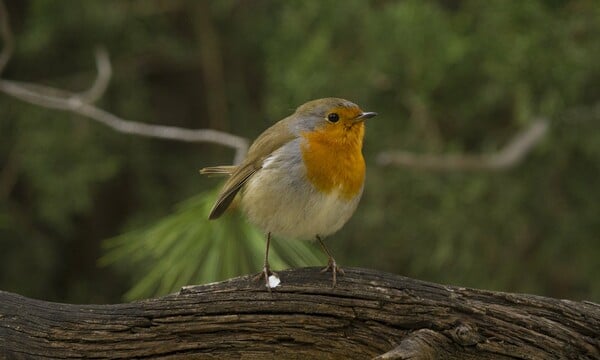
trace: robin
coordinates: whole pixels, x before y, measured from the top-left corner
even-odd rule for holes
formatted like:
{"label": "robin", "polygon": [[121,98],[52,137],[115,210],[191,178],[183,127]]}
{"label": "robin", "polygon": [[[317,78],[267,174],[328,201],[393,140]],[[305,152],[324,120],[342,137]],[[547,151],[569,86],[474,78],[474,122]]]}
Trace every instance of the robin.
{"label": "robin", "polygon": [[219,218],[240,192],[239,204],[242,210],[251,222],[266,232],[266,249],[263,268],[256,278],[264,278],[269,289],[269,278],[273,273],[270,269],[268,261],[269,246],[272,235],[301,239],[317,239],[328,258],[328,264],[322,271],[332,271],[334,288],[336,284],[336,274],[343,272],[323,242],[323,238],[338,231],[354,213],[363,191],[365,176],[365,164],[362,152],[365,120],[377,116],[376,112],[364,112],[355,103],[339,98],[325,98],[307,102],[296,109],[293,114],[276,123],[261,134],[250,147],[245,159],[238,166],[219,166],[205,168],[199,171],[203,174],[224,174],[230,176],[224,185],[209,215],[210,220]]}

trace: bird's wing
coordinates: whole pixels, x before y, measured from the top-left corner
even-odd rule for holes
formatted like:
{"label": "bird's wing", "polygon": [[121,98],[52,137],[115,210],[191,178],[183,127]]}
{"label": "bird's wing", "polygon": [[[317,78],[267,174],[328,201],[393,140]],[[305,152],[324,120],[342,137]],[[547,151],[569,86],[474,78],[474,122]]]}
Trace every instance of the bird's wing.
{"label": "bird's wing", "polygon": [[244,166],[239,166],[227,181],[219,194],[217,199],[209,215],[209,219],[212,220],[220,217],[229,206],[241,188],[246,182],[258,169],[254,168],[251,163]]}
{"label": "bird's wing", "polygon": [[296,138],[289,126],[289,117],[273,125],[260,135],[254,142],[250,148],[246,158],[238,167],[220,167],[208,168],[201,170],[201,173],[211,174],[212,173],[227,173],[226,170],[230,170],[231,177],[227,180],[218,196],[217,200],[210,213],[209,217],[210,221],[221,216],[230,205],[236,195],[246,182],[258,171],[262,168],[263,161],[275,151],[288,142]]}

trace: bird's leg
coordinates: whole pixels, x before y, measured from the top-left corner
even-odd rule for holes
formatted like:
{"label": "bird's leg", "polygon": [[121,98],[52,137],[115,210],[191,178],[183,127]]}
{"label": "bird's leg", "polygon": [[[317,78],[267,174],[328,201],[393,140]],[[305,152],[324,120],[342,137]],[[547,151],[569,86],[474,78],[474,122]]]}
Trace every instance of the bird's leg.
{"label": "bird's leg", "polygon": [[322,272],[326,272],[330,270],[332,271],[333,276],[333,280],[332,287],[336,287],[337,277],[337,272],[344,276],[344,272],[342,268],[338,266],[335,260],[328,249],[325,245],[321,238],[317,235],[316,237],[320,244],[324,252],[327,254],[328,258],[328,265],[320,271]]}
{"label": "bird's leg", "polygon": [[271,291],[271,288],[269,284],[269,276],[273,275],[277,275],[277,274],[271,271],[270,268],[268,261],[269,248],[270,244],[271,234],[269,231],[267,234],[266,250],[263,267],[262,271],[259,273],[254,277],[254,281],[258,281],[264,278],[265,280],[266,285],[269,291]]}

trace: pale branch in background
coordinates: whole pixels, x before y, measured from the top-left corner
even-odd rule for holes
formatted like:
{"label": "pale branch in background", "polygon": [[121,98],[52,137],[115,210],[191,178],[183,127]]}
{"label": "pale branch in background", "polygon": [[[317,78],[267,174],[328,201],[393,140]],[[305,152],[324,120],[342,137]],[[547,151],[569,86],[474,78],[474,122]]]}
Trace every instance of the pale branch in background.
{"label": "pale branch in background", "polygon": [[79,98],[82,102],[89,103],[94,103],[102,97],[108,87],[112,74],[112,68],[107,50],[103,47],[96,47],[95,56],[97,71],[97,75],[95,80],[91,87],[86,91],[79,93]]}
{"label": "pale branch in background", "polygon": [[95,54],[97,70],[97,75],[91,87],[87,90],[79,93],[75,93],[59,89],[37,84],[0,79],[0,90],[8,94],[27,102],[44,107],[54,108],[62,110],[68,110],[83,103],[90,104],[96,102],[104,93],[109,85],[112,69],[107,51],[102,47],[98,47]]}
{"label": "pale branch in background", "polygon": [[[83,101],[83,97],[56,89],[51,89],[31,84],[5,80],[0,80],[0,91],[27,102],[49,108],[69,111],[90,118],[110,127],[118,132],[142,136],[188,142],[209,142],[227,146],[236,149],[236,154],[234,162],[238,162],[244,157],[248,147],[248,141],[244,138],[219,131],[210,129],[189,129],[170,126],[155,125],[126,120]],[[64,97],[42,94],[40,89],[45,89],[57,93],[63,93]],[[32,89],[36,87],[37,91]]]}
{"label": "pale branch in background", "polygon": [[[112,69],[107,51],[102,48],[97,48],[96,55],[97,76],[93,84],[87,91],[76,93],[41,85],[15,81],[0,79],[0,91],[4,93],[29,103],[44,107],[72,112],[99,122],[121,133],[187,142],[207,142],[223,145],[235,149],[234,163],[239,163],[245,157],[249,144],[247,139],[220,131],[209,129],[189,129],[171,126],[155,125],[123,119],[93,105],[106,91],[112,75]],[[12,33],[8,21],[8,15],[4,3],[0,0],[0,35],[5,46],[0,54],[0,72],[9,60],[13,49]]]}
{"label": "pale branch in background", "polygon": [[[209,129],[189,129],[171,126],[155,125],[126,120],[94,106],[85,101],[97,95],[93,87],[83,95],[73,94],[62,90],[43,87],[38,85],[6,80],[0,80],[0,91],[27,102],[44,107],[68,111],[84,116],[97,121],[121,133],[187,142],[209,142],[227,146],[236,149],[234,163],[238,163],[244,157],[248,147],[248,141],[244,138],[220,131]],[[51,95],[42,93],[42,89],[46,92],[60,93],[62,96]]]}
{"label": "pale branch in background", "polygon": [[426,154],[416,154],[404,151],[387,151],[379,153],[376,159],[377,164],[384,166],[394,166],[407,167],[427,170],[444,171],[485,170],[489,170],[493,171],[504,170],[518,164],[544,136],[548,130],[549,122],[545,119],[538,119],[533,122],[530,127],[514,136],[512,140],[504,147],[495,153],[485,154],[442,154],[438,155]]}

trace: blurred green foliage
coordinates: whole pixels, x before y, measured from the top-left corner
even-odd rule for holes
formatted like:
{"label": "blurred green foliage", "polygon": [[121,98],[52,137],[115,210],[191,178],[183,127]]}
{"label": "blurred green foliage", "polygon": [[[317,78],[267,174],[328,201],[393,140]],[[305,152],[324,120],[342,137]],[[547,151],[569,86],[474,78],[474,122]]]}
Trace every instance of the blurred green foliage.
{"label": "blurred green foliage", "polygon": [[[100,43],[108,47],[114,67],[113,80],[99,106],[127,119],[192,128],[216,128],[251,138],[307,100],[327,96],[345,97],[381,115],[368,124],[365,148],[368,169],[366,190],[359,209],[349,223],[328,241],[341,265],[369,267],[432,281],[491,289],[600,301],[600,186],[600,21],[600,3],[594,0],[386,1],[197,1],[93,0],[72,3],[44,0],[6,1],[15,35],[16,52],[2,76],[80,91],[93,81],[93,48]],[[188,144],[122,135],[76,115],[41,108],[1,95],[0,110],[0,288],[39,298],[84,302],[116,302],[127,290],[130,298],[169,291],[186,282],[218,280],[228,274],[256,272],[263,257],[244,254],[265,241],[236,215],[208,223],[205,209],[220,181],[198,176],[197,168],[231,162],[232,150],[209,144]],[[537,116],[549,117],[553,126],[545,139],[521,165],[501,173],[459,172],[440,173],[376,166],[374,158],[379,151],[393,149],[437,153],[488,152],[498,149]],[[294,263],[278,238],[273,241],[283,259],[273,269]],[[304,261],[314,262],[313,244],[306,242]],[[102,255],[117,266],[97,266]],[[102,240],[110,238],[108,254],[102,249]]]}

